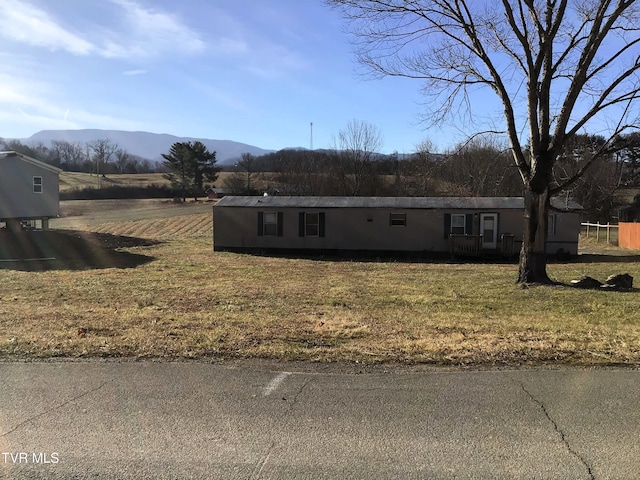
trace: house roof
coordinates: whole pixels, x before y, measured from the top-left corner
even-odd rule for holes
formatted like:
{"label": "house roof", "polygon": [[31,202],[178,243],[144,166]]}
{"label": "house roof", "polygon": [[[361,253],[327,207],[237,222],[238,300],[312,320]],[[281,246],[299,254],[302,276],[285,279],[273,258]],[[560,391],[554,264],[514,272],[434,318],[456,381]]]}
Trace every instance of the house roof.
{"label": "house roof", "polygon": [[60,174],[63,170],[23,154],[13,151],[2,151],[0,154],[0,162],[7,158],[17,158],[22,161],[53,172]]}
{"label": "house roof", "polygon": [[[320,197],[302,196],[226,196],[217,203],[216,207],[288,208],[380,208],[403,209],[479,209],[483,210],[496,209],[524,209],[524,197],[342,197],[324,196]],[[557,198],[553,198],[552,205],[557,210],[578,210],[582,207],[571,200],[567,202]]]}

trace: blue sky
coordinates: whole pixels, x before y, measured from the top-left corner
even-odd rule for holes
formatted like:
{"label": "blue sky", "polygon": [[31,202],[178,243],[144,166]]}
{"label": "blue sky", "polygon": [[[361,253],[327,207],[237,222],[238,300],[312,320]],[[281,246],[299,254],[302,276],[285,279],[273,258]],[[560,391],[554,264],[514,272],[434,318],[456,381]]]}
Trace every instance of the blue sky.
{"label": "blue sky", "polygon": [[319,0],[39,0],[1,0],[0,45],[0,138],[25,138],[43,129],[78,129],[91,128],[146,131],[184,136],[233,140],[269,149],[310,145],[311,123],[313,121],[313,148],[330,148],[337,133],[352,120],[364,120],[381,129],[384,152],[412,152],[421,141],[429,139],[443,150],[465,137],[455,129],[429,130],[419,122],[423,100],[419,82],[405,79],[368,80],[359,75],[342,19]]}

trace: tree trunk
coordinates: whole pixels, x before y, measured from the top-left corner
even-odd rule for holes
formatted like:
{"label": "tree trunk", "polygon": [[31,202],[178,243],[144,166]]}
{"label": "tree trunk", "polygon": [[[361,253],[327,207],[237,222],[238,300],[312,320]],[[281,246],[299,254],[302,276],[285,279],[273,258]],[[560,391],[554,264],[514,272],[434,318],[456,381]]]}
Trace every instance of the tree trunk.
{"label": "tree trunk", "polygon": [[530,283],[551,284],[555,283],[549,277],[546,270],[547,262],[546,245],[550,199],[547,187],[540,193],[534,191],[529,187],[525,187],[524,233],[522,246],[520,254],[519,271],[517,283]]}

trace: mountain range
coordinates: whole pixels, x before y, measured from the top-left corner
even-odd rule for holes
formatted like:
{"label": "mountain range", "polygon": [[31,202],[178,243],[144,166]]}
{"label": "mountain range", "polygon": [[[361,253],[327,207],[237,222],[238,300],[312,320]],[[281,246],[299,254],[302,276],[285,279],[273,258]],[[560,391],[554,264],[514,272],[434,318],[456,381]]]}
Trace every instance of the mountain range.
{"label": "mountain range", "polygon": [[25,139],[17,139],[26,144],[34,144],[41,143],[49,147],[52,141],[64,141],[83,144],[102,139],[107,139],[129,153],[153,161],[163,161],[162,154],[168,153],[171,146],[177,142],[190,142],[199,141],[203,143],[209,151],[215,151],[218,165],[227,165],[235,163],[243,153],[250,153],[255,156],[263,155],[273,151],[230,140],[221,140],[187,137],[182,137],[166,134],[158,134],[146,132],[135,132],[114,130],[84,129],[82,130],[43,130]]}

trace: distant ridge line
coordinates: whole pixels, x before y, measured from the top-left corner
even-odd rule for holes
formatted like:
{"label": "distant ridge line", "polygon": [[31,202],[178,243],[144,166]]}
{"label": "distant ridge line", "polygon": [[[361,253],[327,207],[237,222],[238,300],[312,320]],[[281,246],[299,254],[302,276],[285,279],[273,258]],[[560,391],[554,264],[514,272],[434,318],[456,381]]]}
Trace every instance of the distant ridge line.
{"label": "distant ridge line", "polygon": [[53,141],[67,141],[73,143],[86,143],[100,139],[108,139],[130,154],[154,161],[163,161],[162,154],[167,153],[172,145],[177,142],[186,142],[201,141],[209,150],[217,152],[217,162],[221,165],[227,165],[235,163],[243,153],[250,153],[255,156],[263,155],[274,151],[240,142],[229,140],[221,140],[193,137],[183,137],[165,133],[161,134],[141,131],[106,130],[100,129],[80,129],[78,130],[42,130],[25,139],[16,139],[24,143],[41,143],[49,147]]}

